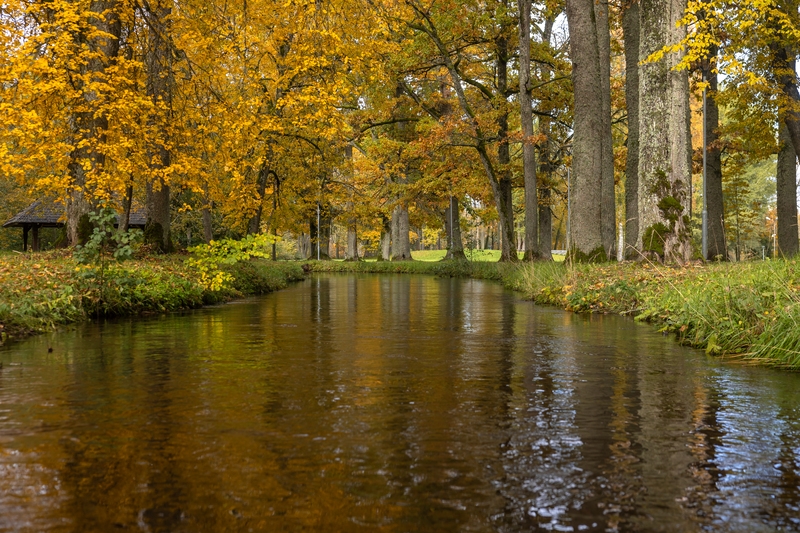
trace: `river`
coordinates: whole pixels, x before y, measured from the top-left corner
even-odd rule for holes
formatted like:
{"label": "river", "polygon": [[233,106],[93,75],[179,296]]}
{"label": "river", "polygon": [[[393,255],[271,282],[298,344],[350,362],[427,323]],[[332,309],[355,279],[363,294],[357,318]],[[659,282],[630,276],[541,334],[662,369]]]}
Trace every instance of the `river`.
{"label": "river", "polygon": [[681,346],[647,326],[616,316],[578,315],[538,306],[490,282],[395,275],[319,275],[274,294],[178,314],[94,323],[0,347],[0,531],[50,532],[101,531],[194,532],[198,531],[441,532],[498,531],[800,531],[800,375],[722,362]]}

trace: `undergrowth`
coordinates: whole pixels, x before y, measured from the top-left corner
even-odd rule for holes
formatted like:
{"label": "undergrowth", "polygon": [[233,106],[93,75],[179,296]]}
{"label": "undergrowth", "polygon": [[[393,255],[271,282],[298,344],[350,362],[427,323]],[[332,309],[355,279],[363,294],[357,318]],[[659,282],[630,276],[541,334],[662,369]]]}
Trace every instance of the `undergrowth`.
{"label": "undergrowth", "polygon": [[186,257],[178,255],[154,256],[118,263],[110,263],[105,266],[102,283],[98,283],[97,278],[84,275],[90,267],[78,261],[67,252],[55,251],[46,253],[5,255],[0,256],[0,345],[10,337],[19,337],[97,316],[115,316],[157,313],[201,306],[251,294],[261,294],[284,288],[291,281],[302,279],[304,274],[299,263],[276,263],[261,259],[252,259],[220,266],[231,278],[231,282],[216,290],[211,290],[202,283],[195,268],[186,262]]}

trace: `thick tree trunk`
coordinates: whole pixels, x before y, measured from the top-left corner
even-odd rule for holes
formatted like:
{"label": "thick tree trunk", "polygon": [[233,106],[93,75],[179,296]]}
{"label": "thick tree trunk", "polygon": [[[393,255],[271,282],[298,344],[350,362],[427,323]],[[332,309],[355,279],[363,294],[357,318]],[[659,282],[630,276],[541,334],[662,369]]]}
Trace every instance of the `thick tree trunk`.
{"label": "thick tree trunk", "polygon": [[552,232],[551,191],[550,187],[544,187],[539,189],[540,199],[538,209],[538,214],[539,218],[538,227],[539,239],[538,243],[539,249],[539,259],[548,261],[552,260],[553,238]]}
{"label": "thick tree trunk", "polygon": [[[680,204],[670,211],[670,215],[665,215],[662,208],[662,214],[670,223],[671,230],[667,236],[665,244],[665,260],[682,264],[691,260],[692,253],[691,244],[690,197],[692,172],[691,165],[690,111],[689,93],[689,71],[675,69],[682,58],[682,53],[669,54],[670,113],[668,137],[671,141],[670,170],[671,195]],[[666,35],[668,44],[674,44],[682,41],[686,36],[686,26],[677,24],[683,18],[687,5],[687,0],[671,0]],[[677,217],[673,222],[672,216]]]}
{"label": "thick tree trunk", "polygon": [[399,204],[394,209],[392,214],[391,229],[391,236],[392,240],[391,251],[391,261],[408,261],[412,260],[409,234],[410,230],[407,205]]}
{"label": "thick tree trunk", "polygon": [[[637,243],[641,250],[657,255],[667,261],[682,263],[690,259],[690,234],[688,212],[690,174],[688,154],[689,144],[686,128],[686,115],[689,111],[688,102],[688,73],[670,70],[680,58],[674,53],[660,61],[643,64],[640,70],[640,108],[639,185],[638,189],[639,211],[639,235]],[[685,8],[685,0],[642,0],[640,10],[640,61],[669,44],[677,42],[685,32],[685,27],[674,27]]]}
{"label": "thick tree trunk", "polygon": [[[354,202],[351,200],[346,203],[345,210],[347,214],[347,228],[345,261],[359,261],[358,248],[357,219],[354,213]],[[352,161],[353,157],[353,145],[347,144],[344,149],[344,160],[346,171],[346,177],[348,181],[352,181],[353,177]],[[338,258],[338,246],[337,248],[337,260]]]}
{"label": "thick tree trunk", "polygon": [[629,259],[635,259],[638,255],[636,250],[639,233],[638,202],[639,128],[639,6],[638,0],[630,0],[623,13],[623,34],[625,46],[626,80],[625,93],[628,124],[625,193],[625,243],[624,258]]}
{"label": "thick tree trunk", "polygon": [[[508,111],[502,107],[497,120],[497,128],[499,144],[498,149],[498,183],[496,189],[501,235],[501,256],[500,261],[518,261],[515,239],[512,188],[512,176],[510,168],[511,159],[508,138]],[[504,36],[496,40],[496,61],[497,91],[504,98],[508,91],[507,77],[508,73],[508,43]]]}
{"label": "thick tree trunk", "polygon": [[324,260],[330,260],[330,253],[331,231],[332,220],[330,212],[330,207],[328,206],[323,211],[323,215],[320,219],[320,227],[318,227],[320,252],[320,258]]}
{"label": "thick tree trunk", "polygon": [[520,0],[520,21],[519,25],[520,47],[519,97],[521,112],[521,122],[523,137],[523,166],[525,201],[525,209],[524,260],[529,261],[538,258],[538,203],[535,147],[532,141],[533,133],[533,120],[532,105],[530,93],[530,43],[531,21],[531,0]]}
{"label": "thick tree trunk", "polygon": [[[345,256],[345,261],[359,261],[358,248],[357,219],[351,214],[347,220],[347,242]],[[348,213],[352,213],[353,206],[352,202],[348,202],[347,207]]]}
{"label": "thick tree trunk", "polygon": [[301,259],[311,259],[311,236],[304,233],[301,233],[297,238],[297,256]]}
{"label": "thick tree trunk", "polygon": [[450,196],[449,207],[445,210],[444,221],[445,231],[448,245],[445,259],[466,260],[463,245],[460,223],[460,211],[457,197]]}
{"label": "thick tree trunk", "polygon": [[[713,70],[715,65],[709,61],[703,63],[703,78],[709,82],[706,98],[706,110],[704,118],[704,126],[706,134],[706,190],[704,200],[707,212],[707,251],[706,260],[727,260],[727,247],[724,230],[724,221],[722,175],[721,148],[719,142],[719,111],[716,101],[718,85],[718,75]],[[710,57],[716,59],[717,55],[717,47],[711,47],[709,53]]]}
{"label": "thick tree trunk", "polygon": [[392,227],[391,220],[384,216],[381,217],[382,222],[381,243],[381,248],[379,258],[379,260],[383,260],[387,261],[391,260],[392,244]]}
{"label": "thick tree trunk", "polygon": [[601,141],[602,145],[601,214],[601,237],[606,254],[609,259],[616,256],[616,213],[615,184],[613,152],[613,143],[611,123],[611,107],[610,66],[611,62],[609,13],[608,0],[597,0],[594,5],[597,31],[599,62],[601,78],[602,112],[602,132]]}
{"label": "thick tree trunk", "polygon": [[800,111],[797,110],[800,105],[800,93],[797,82],[795,58],[784,45],[777,43],[771,46],[773,56],[775,77],[785,97],[790,103],[790,107],[781,114],[787,129],[796,154],[800,154]]}
{"label": "thick tree trunk", "polygon": [[574,105],[574,128],[572,181],[573,185],[570,230],[571,234],[569,256],[574,261],[603,261],[607,259],[601,232],[602,178],[602,139],[603,133],[601,72],[598,45],[598,39],[594,13],[594,0],[566,0],[567,16],[570,38],[570,53],[573,65]]}
{"label": "thick tree trunk", "polygon": [[[785,96],[791,104],[789,109],[783,112],[783,123],[781,127],[781,149],[779,153],[777,194],[778,198],[778,228],[779,250],[782,255],[789,257],[797,254],[797,218],[796,201],[791,200],[792,197],[796,198],[796,164],[792,164],[790,169],[788,144],[790,144],[796,159],[800,154],[800,112],[796,110],[800,104],[800,94],[797,83],[795,59],[784,46],[773,46],[776,78]],[[794,218],[789,222],[790,214],[794,207]],[[783,217],[781,214],[782,206],[784,211]],[[788,205],[793,201],[793,206]],[[780,241],[784,236],[784,242]]]}
{"label": "thick tree trunk", "polygon": [[[552,214],[551,207],[552,203],[553,171],[551,148],[552,142],[550,117],[540,116],[538,121],[539,129],[539,134],[542,140],[539,146],[539,170],[537,178],[538,192],[538,250],[539,258],[543,260],[552,260],[553,237],[552,232]],[[542,36],[542,42],[550,45],[555,18],[551,16],[545,20]],[[552,70],[546,66],[542,66],[542,81],[552,80]]]}
{"label": "thick tree trunk", "polygon": [[347,243],[345,257],[345,261],[359,261],[358,248],[358,239],[356,219],[351,217],[348,221],[347,232]]}
{"label": "thick tree trunk", "polygon": [[[77,76],[73,78],[82,94],[83,108],[74,115],[73,133],[76,146],[71,152],[68,167],[71,182],[66,200],[66,225],[68,242],[73,246],[88,238],[88,234],[80,235],[81,220],[85,218],[93,203],[93,190],[87,190],[88,175],[102,172],[105,161],[104,145],[108,128],[108,117],[101,110],[103,96],[90,85],[85,85],[84,76]],[[78,44],[92,53],[85,65],[81,67],[81,74],[88,74],[91,82],[101,85],[106,83],[105,75],[106,69],[116,61],[120,47],[121,24],[118,12],[118,4],[116,0],[95,0],[90,3],[89,11],[94,14],[89,23],[101,34],[87,37],[84,33],[77,33]]]}
{"label": "thick tree trunk", "polygon": [[[169,19],[171,12],[169,0],[157,0],[150,4],[148,16],[149,22],[147,65],[147,92],[155,104],[156,109],[153,121],[156,125],[167,117],[160,116],[169,113],[172,97],[173,75],[171,61],[172,54],[167,39],[169,35]],[[172,251],[170,232],[170,188],[160,171],[170,166],[171,156],[164,139],[151,147],[151,169],[156,176],[149,181],[146,188],[146,216],[145,241],[154,245],[162,252]]]}
{"label": "thick tree trunk", "polygon": [[777,234],[779,254],[784,257],[792,257],[798,254],[798,243],[797,172],[796,155],[787,127],[782,124],[779,131],[779,148],[777,166]]}
{"label": "thick tree trunk", "polygon": [[309,249],[308,258],[314,260],[322,258],[317,255],[318,250],[319,234],[319,229],[317,221],[317,217],[315,213],[309,220]]}
{"label": "thick tree trunk", "polygon": [[[654,235],[652,229],[647,235],[649,241],[642,241],[647,229],[662,221],[657,206],[659,200],[653,197],[657,189],[662,195],[670,188],[667,180],[669,145],[667,137],[667,129],[669,113],[667,98],[669,90],[667,73],[669,68],[665,59],[655,63],[645,63],[640,65],[639,102],[640,106],[639,123],[639,182],[638,193],[639,233],[637,237],[637,248],[643,251],[656,250],[663,255],[663,242],[656,242],[660,236]],[[640,45],[639,60],[644,60],[652,53],[662,48],[666,41],[667,0],[641,0],[640,12]]]}

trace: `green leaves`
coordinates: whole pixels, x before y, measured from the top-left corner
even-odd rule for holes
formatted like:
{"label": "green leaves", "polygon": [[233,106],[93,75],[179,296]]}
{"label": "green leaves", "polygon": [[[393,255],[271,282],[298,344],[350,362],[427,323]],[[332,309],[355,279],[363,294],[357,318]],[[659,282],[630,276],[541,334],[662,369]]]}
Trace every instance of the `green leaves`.
{"label": "green leaves", "polygon": [[201,284],[209,291],[219,291],[228,286],[234,279],[232,275],[220,269],[220,265],[230,265],[256,257],[269,258],[268,246],[277,241],[278,237],[266,234],[251,234],[240,240],[228,239],[217,241],[212,240],[209,244],[203,244],[189,248],[194,257],[189,258],[185,263],[198,272]]}

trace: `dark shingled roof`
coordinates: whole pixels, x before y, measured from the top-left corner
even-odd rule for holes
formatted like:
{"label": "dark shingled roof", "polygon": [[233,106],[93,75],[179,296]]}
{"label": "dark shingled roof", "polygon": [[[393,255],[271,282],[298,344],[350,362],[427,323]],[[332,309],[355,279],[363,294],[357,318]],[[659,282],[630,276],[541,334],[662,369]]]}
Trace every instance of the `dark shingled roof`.
{"label": "dark shingled roof", "polygon": [[[39,199],[4,223],[2,227],[15,227],[32,226],[37,225],[43,227],[60,227],[64,225],[66,218],[64,205],[59,201],[51,199]],[[145,211],[143,207],[134,205],[130,215],[129,226],[143,228],[146,220]]]}

